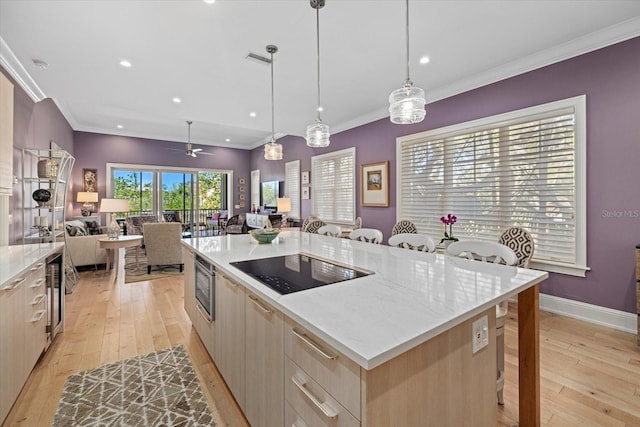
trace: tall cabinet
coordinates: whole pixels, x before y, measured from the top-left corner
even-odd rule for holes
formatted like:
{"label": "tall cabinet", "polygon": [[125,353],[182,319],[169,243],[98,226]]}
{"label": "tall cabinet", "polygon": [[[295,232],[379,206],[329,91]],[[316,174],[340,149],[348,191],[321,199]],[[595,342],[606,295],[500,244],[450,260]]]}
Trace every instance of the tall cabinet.
{"label": "tall cabinet", "polygon": [[[66,241],[66,234],[64,224],[66,216],[68,187],[75,159],[67,151],[60,149],[39,149],[23,148],[22,153],[21,165],[22,199],[22,236],[24,244]],[[65,267],[66,291],[71,292],[78,281],[78,275],[68,251],[65,251]]]}

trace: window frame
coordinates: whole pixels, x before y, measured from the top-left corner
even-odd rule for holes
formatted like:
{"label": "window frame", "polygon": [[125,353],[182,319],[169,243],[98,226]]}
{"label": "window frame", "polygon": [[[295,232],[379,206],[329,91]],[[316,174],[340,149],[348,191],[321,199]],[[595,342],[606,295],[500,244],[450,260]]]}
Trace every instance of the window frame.
{"label": "window frame", "polygon": [[538,105],[445,127],[396,138],[396,159],[397,163],[396,174],[396,219],[403,218],[402,187],[403,182],[402,155],[404,145],[431,140],[435,140],[477,131],[481,128],[498,127],[510,122],[525,120],[557,110],[572,108],[574,116],[574,171],[575,211],[575,263],[568,263],[535,259],[535,252],[530,264],[530,268],[538,269],[581,277],[585,277],[586,271],[590,269],[587,265],[587,228],[586,185],[587,181],[586,164],[587,137],[586,130],[586,94],[574,97]]}
{"label": "window frame", "polygon": [[291,210],[286,216],[293,219],[300,219],[301,213],[301,197],[300,193],[301,185],[300,160],[295,160],[285,163],[285,185],[284,196],[290,198],[291,202]]}
{"label": "window frame", "polygon": [[[356,183],[357,185],[356,174],[357,165],[356,158],[356,148],[353,147],[345,149],[339,150],[311,157],[311,171],[312,181],[311,188],[312,214],[319,214],[316,208],[318,202],[317,199],[318,196],[317,191],[318,184],[322,179],[322,174],[318,172],[317,164],[327,159],[334,158],[343,158],[349,155],[352,159],[352,169],[350,173],[352,185],[351,188],[352,194],[350,198],[351,204],[350,208],[352,213],[351,217],[346,220],[338,220],[335,216],[327,219],[320,214],[319,218],[326,222],[334,224],[351,225],[355,224],[356,212]],[[334,206],[334,212],[336,211]]]}

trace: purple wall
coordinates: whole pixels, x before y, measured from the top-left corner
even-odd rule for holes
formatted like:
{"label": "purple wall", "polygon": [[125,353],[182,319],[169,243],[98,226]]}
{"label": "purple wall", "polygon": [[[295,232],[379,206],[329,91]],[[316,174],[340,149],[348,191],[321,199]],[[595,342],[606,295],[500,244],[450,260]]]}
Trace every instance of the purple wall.
{"label": "purple wall", "polygon": [[[250,180],[249,166],[251,151],[243,150],[221,147],[212,147],[206,151],[216,154],[214,156],[202,155],[195,158],[184,155],[185,144],[166,141],[82,132],[74,132],[76,166],[73,172],[74,196],[82,187],[82,169],[97,169],[99,199],[106,196],[106,163],[116,163],[208,169],[218,169],[233,170],[236,189],[239,178],[244,178],[248,183]],[[80,215],[80,207],[79,203],[74,203],[73,212],[67,216]],[[234,191],[234,205],[239,203],[239,196],[238,191]],[[167,148],[180,150],[173,151]]]}
{"label": "purple wall", "polygon": [[[22,148],[49,149],[51,140],[55,142],[64,149],[73,154],[74,149],[73,131],[69,124],[51,99],[45,99],[35,104],[27,94],[1,66],[0,70],[14,85],[14,111],[13,160],[13,174],[19,177],[22,175],[21,152]],[[9,244],[22,244],[22,212],[21,208],[23,205],[21,187],[18,183],[13,190],[13,195],[10,199],[10,211],[13,215],[14,220],[9,229]],[[72,193],[68,192],[68,200]]]}
{"label": "purple wall", "polygon": [[[640,121],[637,116],[640,105],[640,37],[624,42],[436,102],[427,105],[427,117],[422,123],[408,126],[394,125],[385,119],[332,135],[330,148],[320,150],[307,148],[303,138],[289,137],[279,140],[284,146],[285,160],[301,159],[301,171],[310,170],[310,156],[355,146],[357,170],[365,163],[390,160],[390,206],[386,208],[361,207],[359,201],[360,180],[358,175],[357,214],[363,218],[364,225],[381,229],[387,238],[395,221],[395,137],[446,126],[583,94],[587,94],[587,251],[589,271],[586,278],[554,274],[540,286],[543,293],[628,312],[635,313],[634,248],[640,241]],[[252,151],[252,169],[268,170],[270,178],[284,179],[284,162],[265,162],[260,148]],[[310,200],[301,202],[303,217],[311,211]]]}

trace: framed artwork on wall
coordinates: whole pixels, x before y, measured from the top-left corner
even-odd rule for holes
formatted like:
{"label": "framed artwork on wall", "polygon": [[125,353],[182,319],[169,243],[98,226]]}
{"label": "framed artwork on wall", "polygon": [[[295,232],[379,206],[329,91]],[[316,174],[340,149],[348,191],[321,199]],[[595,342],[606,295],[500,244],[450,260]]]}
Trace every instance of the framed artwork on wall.
{"label": "framed artwork on wall", "polygon": [[245,178],[239,178],[239,183],[240,185],[244,185],[246,183]]}
{"label": "framed artwork on wall", "polygon": [[238,192],[243,192],[245,191],[245,187],[243,186],[239,186],[238,190],[240,191]]}
{"label": "framed artwork on wall", "polygon": [[310,171],[303,171],[301,174],[301,178],[302,184],[310,184]]}
{"label": "framed artwork on wall", "polygon": [[239,197],[240,200],[245,200],[245,196],[244,194],[240,194]]}
{"label": "framed artwork on wall", "polygon": [[310,187],[302,187],[301,192],[302,195],[302,199],[310,199]]}
{"label": "framed artwork on wall", "polygon": [[83,169],[83,192],[97,192],[97,169]]}
{"label": "framed artwork on wall", "polygon": [[361,165],[361,206],[385,207],[389,207],[389,179],[388,175],[389,161],[380,162]]}

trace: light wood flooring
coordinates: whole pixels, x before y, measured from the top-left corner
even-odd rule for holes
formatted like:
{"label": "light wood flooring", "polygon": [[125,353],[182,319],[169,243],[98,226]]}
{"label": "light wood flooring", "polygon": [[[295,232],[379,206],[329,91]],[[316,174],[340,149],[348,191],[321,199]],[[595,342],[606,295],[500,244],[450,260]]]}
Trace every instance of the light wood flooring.
{"label": "light wood flooring", "polygon": [[[50,426],[67,375],[107,363],[183,343],[188,351],[212,407],[225,426],[248,426],[244,418],[194,330],[183,308],[182,277],[176,277],[126,284],[122,282],[123,270],[115,281],[114,275],[101,272],[81,272],[81,280],[73,294],[66,296],[66,328],[38,363],[4,425],[9,426]],[[543,426],[640,426],[640,353],[634,335],[564,317],[541,312],[541,417]],[[517,372],[517,311],[512,303],[505,331],[506,363],[505,406],[498,409],[498,426],[517,426],[518,401]]]}

